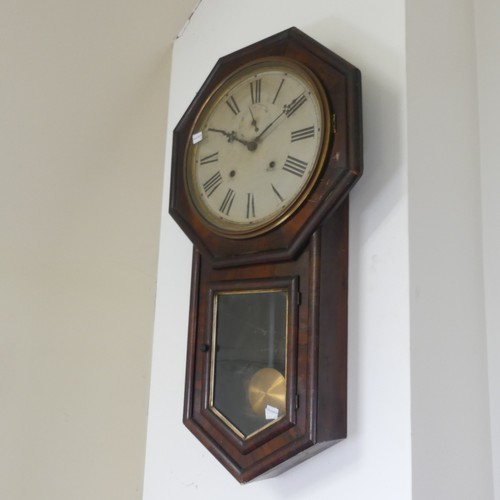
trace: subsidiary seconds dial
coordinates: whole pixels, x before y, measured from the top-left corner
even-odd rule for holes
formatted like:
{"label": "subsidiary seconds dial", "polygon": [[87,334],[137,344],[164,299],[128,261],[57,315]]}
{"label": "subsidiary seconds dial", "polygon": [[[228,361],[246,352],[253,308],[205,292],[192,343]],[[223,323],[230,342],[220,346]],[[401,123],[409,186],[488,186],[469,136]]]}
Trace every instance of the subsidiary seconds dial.
{"label": "subsidiary seconds dial", "polygon": [[303,66],[284,58],[266,58],[245,66],[223,81],[206,102],[196,120],[189,138],[188,151],[188,188],[192,202],[206,223],[217,233],[236,238],[249,237],[270,230],[290,216],[308,195],[319,175],[327,147],[330,130],[328,118],[330,114],[325,93],[316,78]]}

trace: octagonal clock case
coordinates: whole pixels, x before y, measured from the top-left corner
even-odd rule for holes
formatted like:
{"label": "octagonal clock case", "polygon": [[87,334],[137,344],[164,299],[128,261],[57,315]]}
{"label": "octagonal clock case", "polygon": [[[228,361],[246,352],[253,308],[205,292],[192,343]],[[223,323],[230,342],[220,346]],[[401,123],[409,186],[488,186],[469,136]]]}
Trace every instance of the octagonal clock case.
{"label": "octagonal clock case", "polygon": [[194,244],[191,287],[184,413],[184,424],[239,482],[278,474],[347,436],[347,292],[348,270],[348,194],[362,173],[361,75],[357,68],[294,27],[220,58],[173,132],[170,213]]}

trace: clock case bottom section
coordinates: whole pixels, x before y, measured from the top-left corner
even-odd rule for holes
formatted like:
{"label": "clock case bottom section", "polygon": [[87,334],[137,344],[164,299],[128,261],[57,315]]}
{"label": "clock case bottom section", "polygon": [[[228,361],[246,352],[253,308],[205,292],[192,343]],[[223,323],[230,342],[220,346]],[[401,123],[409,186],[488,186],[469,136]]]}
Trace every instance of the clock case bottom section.
{"label": "clock case bottom section", "polygon": [[[292,260],[269,264],[214,268],[210,260],[194,248],[193,259],[184,413],[184,424],[239,482],[245,483],[254,479],[275,476],[346,437],[347,427],[347,303],[348,279],[348,197],[313,234],[301,252]],[[249,290],[261,285],[263,289],[283,288],[283,283],[287,283],[289,302],[287,343],[286,412],[284,417],[246,438],[239,435],[211,407],[210,382],[212,358],[211,354],[214,323],[214,290]]]}

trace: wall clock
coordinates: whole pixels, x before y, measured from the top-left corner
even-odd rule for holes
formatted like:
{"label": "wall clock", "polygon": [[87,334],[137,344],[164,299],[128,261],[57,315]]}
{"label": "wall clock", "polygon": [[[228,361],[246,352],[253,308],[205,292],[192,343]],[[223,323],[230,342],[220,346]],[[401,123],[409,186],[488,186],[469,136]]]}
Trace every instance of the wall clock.
{"label": "wall clock", "polygon": [[170,204],[170,213],[194,244],[185,395],[184,423],[240,483],[279,473],[346,437],[348,194],[362,173],[361,77],[358,69],[297,29],[292,28],[221,58],[217,63],[174,131]]}

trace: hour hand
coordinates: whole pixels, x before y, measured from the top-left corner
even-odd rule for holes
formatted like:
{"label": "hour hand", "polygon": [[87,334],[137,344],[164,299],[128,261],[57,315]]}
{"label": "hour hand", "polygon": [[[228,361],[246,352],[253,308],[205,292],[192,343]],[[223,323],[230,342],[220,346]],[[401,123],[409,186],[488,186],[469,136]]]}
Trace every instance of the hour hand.
{"label": "hour hand", "polygon": [[235,132],[228,132],[224,130],[220,129],[212,128],[207,129],[212,132],[215,132],[220,133],[227,137],[228,138],[228,142],[232,142],[235,138]]}
{"label": "hour hand", "polygon": [[213,128],[209,128],[208,130],[213,132],[217,132],[222,134],[228,138],[228,142],[231,143],[234,141],[240,142],[242,144],[246,146],[249,151],[253,151],[256,149],[257,145],[256,141],[247,141],[243,139],[238,138],[235,131],[228,132],[224,130],[220,129]]}

